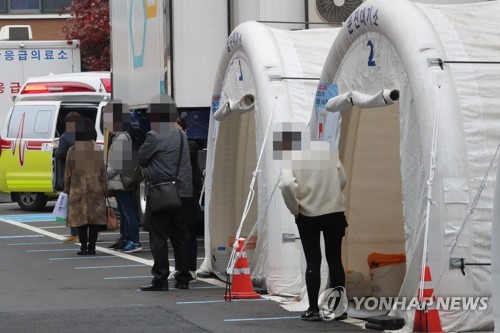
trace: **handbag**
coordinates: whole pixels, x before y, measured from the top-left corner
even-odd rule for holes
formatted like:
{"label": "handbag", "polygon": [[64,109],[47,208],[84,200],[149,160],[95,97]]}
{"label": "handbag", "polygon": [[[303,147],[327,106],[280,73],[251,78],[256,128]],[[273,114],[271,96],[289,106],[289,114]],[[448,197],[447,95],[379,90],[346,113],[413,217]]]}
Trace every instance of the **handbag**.
{"label": "handbag", "polygon": [[176,209],[181,208],[181,201],[178,190],[177,181],[173,180],[174,181],[163,181],[159,183],[150,186],[149,191],[150,209],[155,213],[161,211]]}
{"label": "handbag", "polygon": [[149,202],[149,207],[153,213],[180,208],[182,204],[178,189],[178,182],[177,182],[183,148],[183,139],[181,133],[179,129],[180,145],[180,150],[179,154],[175,179],[171,180],[163,180],[149,185],[149,194],[148,198]]}
{"label": "handbag", "polygon": [[[124,190],[128,191],[135,190],[137,185],[141,183],[145,178],[145,174],[143,168],[137,165],[132,171],[124,172],[122,173],[121,178],[124,189]],[[129,133],[125,132],[125,134],[130,142],[132,142],[132,139]]]}
{"label": "handbag", "polygon": [[127,174],[122,174],[122,181],[124,188],[126,191],[130,190],[134,190],[136,186],[142,182],[145,178],[143,169],[139,166],[137,166],[131,173]]}
{"label": "handbag", "polygon": [[110,230],[115,230],[120,228],[120,223],[116,216],[116,215],[113,208],[110,204],[108,198],[107,200],[107,204],[108,202],[106,209],[107,207],[107,229]]}
{"label": "handbag", "polygon": [[56,219],[57,222],[65,222],[67,218],[68,200],[68,196],[65,192],[61,192],[58,198],[52,214]]}

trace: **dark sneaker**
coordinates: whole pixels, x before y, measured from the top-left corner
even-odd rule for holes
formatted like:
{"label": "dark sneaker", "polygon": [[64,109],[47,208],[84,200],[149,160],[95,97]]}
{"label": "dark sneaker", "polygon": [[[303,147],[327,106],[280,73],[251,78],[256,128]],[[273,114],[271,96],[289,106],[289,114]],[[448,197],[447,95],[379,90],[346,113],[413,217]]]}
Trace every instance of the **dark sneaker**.
{"label": "dark sneaker", "polygon": [[122,252],[125,253],[132,253],[137,252],[142,250],[142,247],[140,243],[134,243],[131,241],[129,241],[123,249]]}
{"label": "dark sneaker", "polygon": [[318,308],[309,308],[308,310],[301,315],[301,320],[308,321],[321,321],[321,319]]}
{"label": "dark sneaker", "polygon": [[166,284],[152,284],[145,286],[141,286],[140,289],[142,291],[168,291],[168,285]]}
{"label": "dark sneaker", "polygon": [[127,240],[121,239],[117,239],[114,244],[113,244],[107,247],[109,248],[112,249],[123,249],[127,243]]}

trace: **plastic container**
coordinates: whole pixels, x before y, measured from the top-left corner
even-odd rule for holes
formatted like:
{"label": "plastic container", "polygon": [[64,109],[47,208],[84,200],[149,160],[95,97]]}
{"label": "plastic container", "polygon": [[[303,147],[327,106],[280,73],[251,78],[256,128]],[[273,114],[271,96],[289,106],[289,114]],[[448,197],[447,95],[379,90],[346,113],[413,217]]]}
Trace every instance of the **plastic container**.
{"label": "plastic container", "polygon": [[348,299],[352,299],[354,297],[359,298],[364,296],[364,290],[363,283],[364,277],[361,272],[357,272],[353,270],[347,270],[345,277],[345,287]]}
{"label": "plastic container", "polygon": [[372,296],[379,297],[394,297],[398,296],[402,284],[406,273],[405,254],[391,254],[371,253],[368,257],[368,262],[370,274]]}
{"label": "plastic container", "polygon": [[218,272],[225,273],[227,268],[231,253],[225,246],[218,246],[218,247],[214,249],[213,259],[214,261],[214,268],[216,272]]}

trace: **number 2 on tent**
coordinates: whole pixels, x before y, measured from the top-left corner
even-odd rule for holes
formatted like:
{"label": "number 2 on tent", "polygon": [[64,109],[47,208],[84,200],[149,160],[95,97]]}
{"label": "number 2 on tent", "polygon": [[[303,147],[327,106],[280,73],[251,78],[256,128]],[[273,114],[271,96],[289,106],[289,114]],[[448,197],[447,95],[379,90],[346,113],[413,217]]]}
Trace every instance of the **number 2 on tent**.
{"label": "number 2 on tent", "polygon": [[370,47],[370,52],[368,60],[368,66],[372,67],[376,66],[376,64],[374,60],[373,61],[374,53],[374,46],[371,40],[369,40],[366,45]]}

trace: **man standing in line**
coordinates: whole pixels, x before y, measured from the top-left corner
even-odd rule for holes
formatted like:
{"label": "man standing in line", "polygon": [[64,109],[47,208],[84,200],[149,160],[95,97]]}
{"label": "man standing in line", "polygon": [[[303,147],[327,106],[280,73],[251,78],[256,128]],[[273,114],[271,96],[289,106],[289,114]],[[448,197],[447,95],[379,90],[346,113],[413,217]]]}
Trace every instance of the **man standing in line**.
{"label": "man standing in line", "polygon": [[[202,213],[201,208],[198,202],[203,185],[203,175],[200,169],[198,161],[198,145],[195,140],[188,139],[193,185],[193,197],[187,200],[188,202],[185,208],[185,217],[189,232],[189,238],[188,242],[189,246],[188,259],[188,268],[193,280],[196,280],[197,260],[197,255],[198,245],[196,236],[197,226],[198,222],[202,219]],[[178,118],[175,127],[187,133],[188,124],[184,118]],[[178,271],[177,263],[178,259],[178,250],[174,247],[174,256],[176,260],[176,270],[170,273],[169,281],[173,281]]]}
{"label": "man standing in line", "polygon": [[[184,207],[193,195],[192,176],[187,138],[183,131],[176,129],[175,124],[178,116],[175,104],[172,102],[168,104],[152,104],[148,115],[151,123],[151,129],[146,135],[146,140],[139,150],[139,165],[143,167],[149,184],[154,184],[164,180],[170,180],[175,178],[179,156],[180,160],[177,181],[183,208],[156,212],[151,212],[151,218],[149,228],[150,244],[154,262],[151,272],[153,277],[150,285],[139,287],[143,291],[168,291],[169,266],[167,241],[170,236],[172,244],[178,251],[176,266],[180,269],[175,278],[177,282],[174,287],[181,289],[189,289],[189,282],[192,278],[187,267],[188,247],[188,228],[184,218]],[[150,209],[148,202],[146,210]],[[181,139],[183,149],[181,150]]]}

